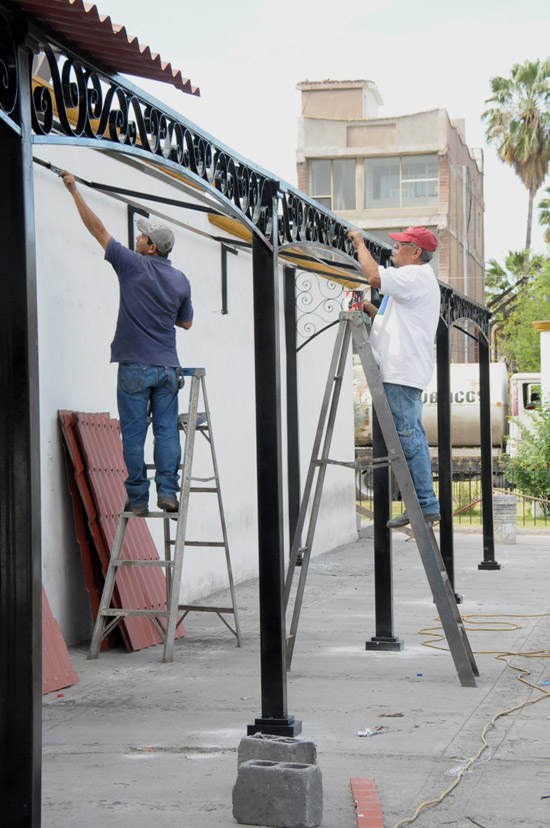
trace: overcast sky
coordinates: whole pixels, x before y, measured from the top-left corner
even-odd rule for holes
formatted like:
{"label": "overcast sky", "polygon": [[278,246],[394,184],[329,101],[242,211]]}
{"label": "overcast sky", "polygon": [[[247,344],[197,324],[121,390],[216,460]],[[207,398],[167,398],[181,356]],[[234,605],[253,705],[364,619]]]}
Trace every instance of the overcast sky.
{"label": "overcast sky", "polygon": [[[134,80],[233,149],[292,184],[296,184],[295,156],[300,97],[295,85],[302,80],[343,79],[367,79],[376,82],[385,103],[378,115],[385,117],[438,108],[446,109],[451,118],[465,118],[468,146],[483,147],[485,159],[485,257],[502,260],[508,250],[524,248],[528,194],[511,169],[497,160],[495,148],[486,146],[480,116],[490,95],[490,77],[509,74],[514,63],[550,57],[550,1],[538,0],[461,0],[457,3],[440,0],[354,0],[331,4],[310,0],[211,0],[205,3],[174,0],[96,0],[100,12],[125,25],[127,31],[182,71],[202,92],[198,100],[163,85]],[[543,252],[542,232],[534,218],[533,249]],[[536,202],[544,196],[541,188]]]}

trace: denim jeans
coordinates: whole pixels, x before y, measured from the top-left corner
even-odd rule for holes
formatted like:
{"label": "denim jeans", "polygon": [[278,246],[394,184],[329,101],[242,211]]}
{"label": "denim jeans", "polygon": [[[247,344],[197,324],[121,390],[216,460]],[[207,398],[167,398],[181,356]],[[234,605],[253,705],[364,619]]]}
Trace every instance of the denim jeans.
{"label": "denim jeans", "polygon": [[123,453],[128,473],[125,485],[131,503],[136,505],[147,504],[150,484],[144,460],[144,447],[147,429],[148,406],[150,401],[154,438],[154,461],[156,468],[155,480],[158,495],[174,497],[179,489],[179,477],[178,470],[181,459],[181,448],[178,427],[178,385],[179,377],[177,369],[170,367],[120,363],[118,371],[117,398],[123,445]]}
{"label": "denim jeans", "polygon": [[427,513],[439,513],[439,504],[433,488],[432,470],[428,442],[422,422],[422,393],[420,389],[396,384],[384,383],[384,387],[389,404],[422,512]]}

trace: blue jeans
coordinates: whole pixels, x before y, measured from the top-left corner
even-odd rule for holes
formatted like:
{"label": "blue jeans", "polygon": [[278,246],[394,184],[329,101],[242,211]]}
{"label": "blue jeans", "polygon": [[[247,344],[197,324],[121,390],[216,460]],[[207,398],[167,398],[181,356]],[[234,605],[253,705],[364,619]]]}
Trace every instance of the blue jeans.
{"label": "blue jeans", "polygon": [[131,503],[137,505],[147,504],[150,484],[144,460],[144,447],[147,429],[148,404],[150,400],[154,439],[154,461],[156,468],[155,480],[158,495],[174,497],[179,489],[179,477],[178,470],[181,460],[181,449],[178,425],[178,388],[179,376],[176,368],[170,367],[120,363],[118,371],[117,398],[123,445],[123,453],[128,473],[125,485]]}
{"label": "blue jeans", "polygon": [[422,512],[427,513],[439,513],[439,504],[433,488],[431,461],[427,437],[422,422],[422,393],[420,389],[391,383],[384,383],[384,387],[389,404]]}

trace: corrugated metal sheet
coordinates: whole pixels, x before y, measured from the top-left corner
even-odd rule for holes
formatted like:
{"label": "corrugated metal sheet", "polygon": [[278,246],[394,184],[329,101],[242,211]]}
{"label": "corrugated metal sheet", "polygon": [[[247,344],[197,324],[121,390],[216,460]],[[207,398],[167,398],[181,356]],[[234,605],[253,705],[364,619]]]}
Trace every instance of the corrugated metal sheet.
{"label": "corrugated metal sheet", "polygon": [[[68,418],[72,417],[76,439],[69,451],[72,459],[76,455],[75,476],[86,513],[89,527],[105,573],[113,543],[121,507],[125,496],[124,481],[126,475],[118,420],[111,419],[109,413],[91,414],[76,412],[60,412],[64,433],[72,430],[67,426]],[[117,594],[112,596],[114,606],[138,609],[166,609],[165,578],[163,572],[157,567],[122,568],[117,577]],[[131,520],[126,531],[122,557],[129,559],[158,560],[158,554],[145,520]],[[133,650],[160,643],[160,637],[148,618],[125,618],[123,623]],[[176,637],[186,634],[180,623]]]}
{"label": "corrugated metal sheet", "polygon": [[67,648],[57,621],[53,616],[45,590],[42,585],[42,693],[46,694],[78,683],[79,678],[72,666]]}
{"label": "corrugated metal sheet", "polygon": [[100,15],[97,7],[79,0],[7,0],[13,5],[32,15],[48,29],[74,44],[80,51],[88,53],[101,67],[111,73],[122,73],[169,83],[187,94],[200,95],[200,90],[192,85],[189,79],[182,76],[181,71],[172,67],[170,63],[162,61],[159,54],[151,52],[149,46],[142,46],[136,37],[129,35],[123,25],[112,23],[110,16]]}
{"label": "corrugated metal sheet", "polygon": [[[98,613],[104,582],[104,576],[108,563],[108,552],[105,546],[97,523],[95,509],[86,478],[83,464],[75,432],[75,419],[72,413],[67,411],[59,411],[59,418],[64,444],[68,486],[71,498],[77,539],[80,549],[86,588],[88,592],[94,621]],[[128,650],[131,650],[124,624],[119,624],[101,643],[101,649],[119,646],[121,636]],[[85,501],[89,504],[88,511],[92,525],[97,528],[95,541],[88,524],[88,517],[83,505]],[[119,600],[118,593],[114,597],[116,606],[120,606]]]}

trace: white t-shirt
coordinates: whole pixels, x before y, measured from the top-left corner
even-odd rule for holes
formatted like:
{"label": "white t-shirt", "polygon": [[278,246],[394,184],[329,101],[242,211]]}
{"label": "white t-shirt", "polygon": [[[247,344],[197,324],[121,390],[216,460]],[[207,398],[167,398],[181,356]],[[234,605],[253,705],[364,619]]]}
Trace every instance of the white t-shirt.
{"label": "white t-shirt", "polygon": [[380,291],[385,297],[374,320],[371,331],[371,343],[378,362],[383,382],[405,385],[424,390],[429,383],[434,369],[434,341],[440,313],[440,289],[430,264],[404,266],[400,268],[379,268],[381,281]]}

